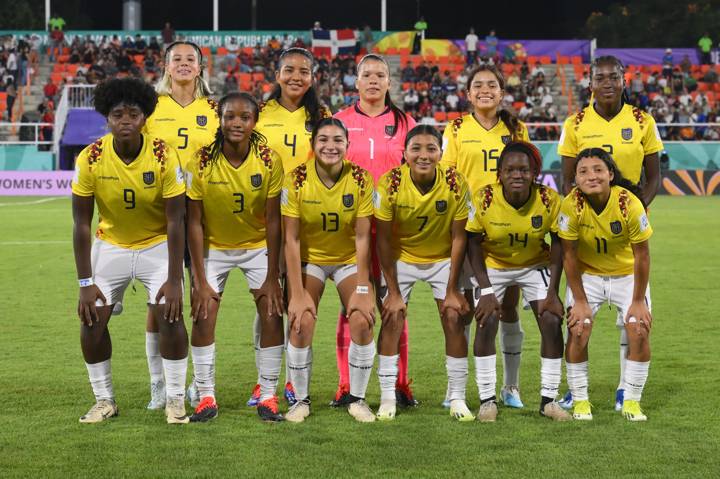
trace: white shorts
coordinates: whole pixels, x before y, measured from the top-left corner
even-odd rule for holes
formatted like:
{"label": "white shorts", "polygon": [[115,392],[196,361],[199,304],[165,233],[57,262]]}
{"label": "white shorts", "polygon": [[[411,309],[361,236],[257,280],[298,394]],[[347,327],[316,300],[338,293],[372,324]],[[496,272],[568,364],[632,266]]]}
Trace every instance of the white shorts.
{"label": "white shorts", "polygon": [[[91,262],[94,282],[106,298],[108,305],[122,302],[124,293],[131,281],[136,279],[142,283],[146,290],[148,298],[146,303],[154,305],[156,296],[160,288],[167,281],[168,267],[168,251],[167,242],[165,241],[144,249],[130,249],[120,247],[96,238],[93,243],[91,251]],[[102,302],[98,300],[95,306],[103,306]],[[164,303],[165,299],[161,297],[160,304]]]}
{"label": "white shorts", "polygon": [[267,275],[267,248],[263,247],[254,249],[208,249],[206,253],[205,264],[205,272],[208,283],[213,289],[219,293],[223,292],[227,280],[231,270],[234,268],[238,268],[244,273],[250,290],[255,290],[260,288],[265,280]]}
{"label": "white shorts", "polygon": [[397,263],[397,275],[398,283],[402,297],[405,303],[408,303],[410,295],[414,286],[417,281],[423,281],[427,283],[431,286],[433,293],[433,297],[437,300],[443,300],[445,299],[450,272],[450,259],[446,259],[438,262],[424,264],[416,263],[408,263],[398,260]]}
{"label": "white shorts", "polygon": [[[616,326],[623,327],[625,320],[625,316],[632,302],[632,298],[634,289],[634,275],[616,276],[600,276],[592,274],[584,273],[581,276],[583,287],[594,317],[602,305],[607,303],[616,307],[617,311],[617,315]],[[566,307],[570,307],[575,303],[570,288],[568,287],[566,293]],[[649,310],[651,310],[650,288],[648,284],[645,294],[645,300]]]}
{"label": "white shorts", "polygon": [[331,279],[338,285],[349,276],[357,273],[357,264],[351,264],[325,265],[319,265],[311,263],[307,263],[302,266],[301,272],[314,277],[321,281],[324,285],[327,279]]}
{"label": "white shorts", "polygon": [[543,266],[533,266],[535,267],[512,269],[501,269],[487,268],[488,277],[498,301],[502,302],[506,290],[509,286],[516,285],[521,289],[524,300],[528,303],[535,301],[544,300],[547,294],[550,276],[549,270]]}

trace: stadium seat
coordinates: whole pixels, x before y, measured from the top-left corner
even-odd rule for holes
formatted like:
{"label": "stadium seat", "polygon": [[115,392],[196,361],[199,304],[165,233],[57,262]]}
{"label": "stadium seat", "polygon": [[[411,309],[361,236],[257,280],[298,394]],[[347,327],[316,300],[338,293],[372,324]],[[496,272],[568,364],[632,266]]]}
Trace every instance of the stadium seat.
{"label": "stadium seat", "polygon": [[528,56],[527,59],[528,64],[532,66],[533,65],[538,61],[538,57],[536,56]]}
{"label": "stadium seat", "polygon": [[400,55],[405,56],[409,56],[411,52],[411,49],[409,48],[399,48],[398,50]]}
{"label": "stadium seat", "polygon": [[422,62],[423,60],[422,56],[418,55],[411,55],[410,58],[411,61],[415,67],[419,66]]}
{"label": "stadium seat", "polygon": [[59,86],[62,82],[63,77],[63,73],[51,73],[50,77],[52,82],[54,84]]}
{"label": "stadium seat", "polygon": [[69,73],[70,75],[75,76],[79,67],[79,65],[77,64],[67,64],[65,67],[65,71]]}
{"label": "stadium seat", "polygon": [[713,83],[713,91],[716,93],[720,93],[720,83]]}
{"label": "stadium seat", "polygon": [[571,56],[570,59],[572,64],[575,65],[581,65],[582,63],[582,57],[580,56]]}
{"label": "stadium seat", "polygon": [[518,111],[524,106],[525,106],[525,102],[523,101],[517,101],[512,104],[512,105],[515,110]]}
{"label": "stadium seat", "polygon": [[248,83],[252,81],[252,74],[250,73],[238,73],[237,76],[239,82],[246,82]]}
{"label": "stadium seat", "polygon": [[454,111],[452,112],[448,112],[447,115],[447,119],[448,121],[452,121],[460,117],[463,114],[460,112]]}
{"label": "stadium seat", "polygon": [[439,56],[438,58],[438,62],[442,64],[449,64],[450,62],[450,56]]}
{"label": "stadium seat", "polygon": [[257,72],[252,74],[252,81],[256,82],[260,82],[264,81],[265,77],[265,74],[260,72]]}
{"label": "stadium seat", "polygon": [[710,91],[710,84],[706,82],[698,82],[697,87],[698,85],[698,91],[706,92]]}
{"label": "stadium seat", "polygon": [[402,90],[405,91],[406,91],[412,88],[413,84],[412,82],[404,82],[402,85]]}
{"label": "stadium seat", "polygon": [[388,55],[396,55],[399,53],[396,47],[390,47],[386,49],[385,54]]}
{"label": "stadium seat", "polygon": [[552,62],[552,60],[550,56],[540,56],[539,60],[541,64],[551,64]]}
{"label": "stadium seat", "polygon": [[557,58],[557,63],[561,65],[565,65],[570,63],[570,57],[568,56],[558,55]]}
{"label": "stadium seat", "polygon": [[448,118],[447,113],[445,112],[439,111],[434,113],[434,119],[438,122],[446,122]]}
{"label": "stadium seat", "polygon": [[211,55],[211,49],[208,47],[201,47],[201,52],[203,56],[207,58],[208,57]]}
{"label": "stadium seat", "polygon": [[438,62],[438,58],[434,55],[426,55],[424,58],[424,60],[431,64],[434,64]]}
{"label": "stadium seat", "polygon": [[243,80],[239,82],[240,89],[241,91],[245,91],[247,92],[252,91],[253,88],[252,81]]}
{"label": "stadium seat", "polygon": [[224,56],[228,54],[228,52],[227,48],[223,47],[218,47],[217,51],[216,49],[216,54],[222,56]]}
{"label": "stadium seat", "polygon": [[133,58],[134,62],[139,65],[142,65],[144,61],[144,55],[137,54],[139,55],[134,55]]}

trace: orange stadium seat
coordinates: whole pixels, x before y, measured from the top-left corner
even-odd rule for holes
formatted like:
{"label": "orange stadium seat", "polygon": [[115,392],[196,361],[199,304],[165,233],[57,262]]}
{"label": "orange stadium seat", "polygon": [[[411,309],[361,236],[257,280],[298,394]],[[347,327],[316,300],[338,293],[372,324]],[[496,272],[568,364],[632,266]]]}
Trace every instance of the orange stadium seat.
{"label": "orange stadium seat", "polygon": [[454,111],[452,112],[448,112],[447,115],[447,119],[448,121],[452,121],[460,117],[463,114],[460,112]]}
{"label": "orange stadium seat", "polygon": [[572,65],[581,65],[582,63],[582,57],[580,56],[572,56],[570,57]]}
{"label": "orange stadium seat", "polygon": [[434,119],[438,122],[446,122],[448,118],[447,113],[445,112],[439,111],[434,113]]}
{"label": "orange stadium seat", "polygon": [[398,50],[400,55],[406,56],[410,55],[411,51],[411,49],[409,48],[399,48]]}
{"label": "orange stadium seat", "polygon": [[432,64],[437,63],[438,59],[435,55],[426,55],[424,58],[424,60]]}
{"label": "orange stadium seat", "polygon": [[208,47],[201,47],[201,52],[204,57],[209,57],[211,54],[211,49]]}
{"label": "orange stadium seat", "polygon": [[412,88],[413,84],[412,82],[404,82],[402,85],[402,90],[405,91],[406,91]]}
{"label": "orange stadium seat", "polygon": [[252,82],[243,80],[243,81],[240,82],[240,90],[243,91],[252,91],[253,87]]}
{"label": "orange stadium seat", "polygon": [[713,89],[715,93],[720,93],[720,83],[713,83]]}
{"label": "orange stadium seat", "polygon": [[385,54],[388,55],[396,55],[399,53],[397,48],[393,47],[390,47],[386,49]]}
{"label": "orange stadium seat", "polygon": [[75,76],[79,67],[79,65],[77,64],[67,64],[65,69],[70,75]]}
{"label": "orange stadium seat", "polygon": [[427,82],[417,82],[415,86],[415,88],[418,92],[427,91],[429,88],[429,86]]}
{"label": "orange stadium seat", "polygon": [[438,62],[442,64],[446,64],[450,63],[450,56],[439,56],[438,58]]}
{"label": "orange stadium seat", "polygon": [[256,82],[260,82],[264,81],[265,77],[264,73],[257,72],[252,74],[252,81]]}
{"label": "orange stadium seat", "polygon": [[561,65],[565,65],[570,63],[570,57],[566,56],[558,55],[557,58],[557,63]]}
{"label": "orange stadium seat", "polygon": [[228,54],[228,52],[227,48],[223,47],[218,47],[216,54],[219,55],[224,56]]}
{"label": "orange stadium seat", "polygon": [[139,55],[134,55],[133,58],[134,62],[139,65],[142,65],[144,61],[144,55],[138,54]]}
{"label": "orange stadium seat", "polygon": [[517,101],[512,104],[512,105],[515,110],[518,111],[525,105],[525,102],[523,101]]}
{"label": "orange stadium seat", "polygon": [[238,73],[237,76],[239,82],[248,82],[248,83],[252,81],[252,74],[250,73]]}
{"label": "orange stadium seat", "polygon": [[698,91],[700,91],[705,92],[710,91],[710,84],[706,82],[698,82]]}
{"label": "orange stadium seat", "polygon": [[69,62],[70,56],[66,54],[62,54],[64,55],[60,55],[57,57],[57,61],[60,63],[65,63]]}
{"label": "orange stadium seat", "polygon": [[543,64],[551,64],[552,62],[552,60],[550,56],[541,56],[539,59],[540,63]]}
{"label": "orange stadium seat", "polygon": [[527,59],[527,61],[529,65],[533,65],[538,61],[538,57],[536,56],[528,56]]}
{"label": "orange stadium seat", "polygon": [[63,77],[63,74],[61,73],[51,73],[50,77],[53,84],[59,85],[62,81]]}

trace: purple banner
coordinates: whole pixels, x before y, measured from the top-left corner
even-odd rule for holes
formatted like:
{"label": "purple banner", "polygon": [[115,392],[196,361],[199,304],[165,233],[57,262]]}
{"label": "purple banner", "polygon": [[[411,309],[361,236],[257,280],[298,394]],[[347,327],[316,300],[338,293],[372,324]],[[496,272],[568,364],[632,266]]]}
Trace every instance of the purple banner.
{"label": "purple banner", "polygon": [[[661,65],[663,56],[665,55],[665,49],[661,48],[596,48],[594,57],[610,55],[614,56],[621,60],[624,65]],[[675,48],[672,51],[674,65],[679,65],[683,58],[687,55],[691,63],[696,65],[700,63],[700,59],[697,50],[693,48]]]}
{"label": "purple banner", "polygon": [[[497,53],[502,56],[508,46],[515,52],[515,56],[550,56],[554,63],[556,60],[556,55],[569,56],[578,56],[582,57],[584,63],[590,63],[590,40],[503,40],[498,40]],[[485,41],[481,40],[478,44],[478,48],[480,55],[486,54],[487,48]],[[452,41],[463,51],[466,51],[465,39]]]}
{"label": "purple banner", "polygon": [[75,171],[0,171],[0,196],[71,196],[71,182]]}

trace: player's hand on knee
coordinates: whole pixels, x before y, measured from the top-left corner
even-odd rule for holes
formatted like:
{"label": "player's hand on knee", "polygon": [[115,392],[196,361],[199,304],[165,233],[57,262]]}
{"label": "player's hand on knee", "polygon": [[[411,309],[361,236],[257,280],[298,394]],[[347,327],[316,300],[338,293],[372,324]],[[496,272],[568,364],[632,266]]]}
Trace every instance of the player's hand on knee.
{"label": "player's hand on knee", "polygon": [[208,312],[211,302],[214,301],[219,303],[220,297],[218,293],[206,282],[194,288],[193,289],[191,297],[191,318],[193,322],[197,322],[199,320],[206,320],[208,316]]}
{"label": "player's hand on knee", "polygon": [[97,322],[98,318],[96,303],[97,300],[102,300],[103,305],[107,305],[107,301],[105,297],[98,287],[98,285],[92,285],[80,288],[78,307],[78,314],[80,321],[90,327],[92,327],[93,321]]}
{"label": "player's hand on knee", "polygon": [[371,291],[367,293],[358,293],[357,291],[353,292],[348,302],[347,313],[348,318],[355,313],[359,313],[367,321],[369,326],[372,327],[375,322],[375,306],[374,295]]}
{"label": "player's hand on knee", "polygon": [[406,319],[407,306],[400,294],[396,292],[390,292],[383,302],[382,307],[381,318],[384,324],[389,322],[392,323],[401,323]]}
{"label": "player's hand on knee", "polygon": [[282,316],[285,310],[284,305],[284,300],[282,288],[278,279],[277,278],[273,279],[268,277],[259,289],[256,298],[257,303],[261,297],[265,296],[267,299],[267,313],[269,317],[276,316]]}
{"label": "player's hand on knee", "polygon": [[644,300],[639,301],[633,301],[628,309],[625,319],[626,326],[638,334],[644,336],[650,331],[652,324],[652,316]]}
{"label": "player's hand on knee", "polygon": [[466,299],[460,292],[456,291],[447,291],[445,299],[443,301],[441,308],[441,314],[444,318],[448,309],[452,309],[456,311],[459,316],[469,313],[469,306]]}
{"label": "player's hand on knee", "polygon": [[591,309],[587,301],[576,301],[571,308],[569,308],[567,315],[568,327],[573,335],[580,336],[583,334],[585,327],[591,327],[593,314]]}
{"label": "player's hand on knee", "polygon": [[476,319],[479,327],[484,327],[488,318],[492,316],[499,317],[500,315],[501,306],[497,298],[494,293],[480,296],[480,298],[474,313]]}
{"label": "player's hand on knee", "polygon": [[548,291],[547,295],[545,299],[539,302],[538,311],[538,316],[540,317],[546,312],[550,313],[561,318],[564,316],[564,310],[563,305],[557,293],[553,291]]}
{"label": "player's hand on knee", "polygon": [[155,299],[157,305],[163,297],[165,298],[164,319],[170,323],[182,321],[182,287],[180,281],[167,281],[160,287]]}
{"label": "player's hand on knee", "polygon": [[300,334],[302,318],[307,312],[315,321],[317,314],[316,305],[307,290],[303,289],[302,293],[299,295],[291,297],[288,306],[288,316],[290,328],[298,334]]}

